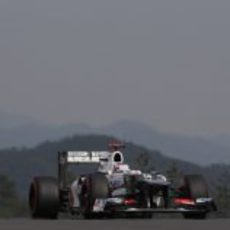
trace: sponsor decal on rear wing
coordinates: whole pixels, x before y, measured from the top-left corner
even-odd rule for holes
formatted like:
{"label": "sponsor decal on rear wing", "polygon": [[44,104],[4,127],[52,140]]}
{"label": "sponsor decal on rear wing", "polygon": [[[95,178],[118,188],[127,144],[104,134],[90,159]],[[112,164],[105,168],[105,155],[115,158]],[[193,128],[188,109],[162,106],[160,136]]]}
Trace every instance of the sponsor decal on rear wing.
{"label": "sponsor decal on rear wing", "polygon": [[69,151],[67,153],[67,162],[70,163],[99,163],[100,161],[108,159],[108,157],[110,154],[110,152],[104,151]]}

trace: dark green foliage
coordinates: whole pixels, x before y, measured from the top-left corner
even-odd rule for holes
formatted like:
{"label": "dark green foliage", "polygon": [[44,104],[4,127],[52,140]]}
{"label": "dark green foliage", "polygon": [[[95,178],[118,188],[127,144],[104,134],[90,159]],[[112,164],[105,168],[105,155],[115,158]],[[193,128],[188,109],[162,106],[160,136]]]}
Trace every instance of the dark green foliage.
{"label": "dark green foliage", "polygon": [[146,152],[142,152],[144,153],[140,153],[136,158],[136,162],[135,163],[137,168],[144,172],[147,172],[153,170],[152,162],[150,157],[148,153]]}
{"label": "dark green foliage", "polygon": [[229,186],[222,184],[224,185],[221,185],[217,186],[216,191],[216,201],[219,209],[224,210],[229,210],[230,208],[230,190]]}
{"label": "dark green foliage", "polygon": [[168,178],[170,182],[174,184],[174,186],[177,186],[179,183],[180,178],[182,178],[183,174],[179,169],[176,161],[172,161],[171,164],[166,172],[167,178]]}
{"label": "dark green foliage", "polygon": [[23,208],[24,204],[20,202],[17,194],[16,191],[14,182],[7,176],[5,175],[0,175],[0,216],[3,217],[9,217],[21,215],[24,211]]}
{"label": "dark green foliage", "polygon": [[216,191],[215,196],[217,204],[219,208],[219,209],[224,210],[229,210],[230,208],[230,174],[227,170],[226,172],[222,174],[219,178],[218,183],[216,187]]}

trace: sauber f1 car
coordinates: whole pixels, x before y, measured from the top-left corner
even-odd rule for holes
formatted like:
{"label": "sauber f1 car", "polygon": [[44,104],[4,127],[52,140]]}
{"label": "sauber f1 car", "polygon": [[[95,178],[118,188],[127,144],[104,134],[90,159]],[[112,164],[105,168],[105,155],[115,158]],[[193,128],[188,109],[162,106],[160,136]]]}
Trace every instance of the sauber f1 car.
{"label": "sauber f1 car", "polygon": [[[59,213],[66,212],[74,215],[79,215],[85,218],[115,217],[119,216],[130,217],[151,218],[153,213],[181,213],[185,218],[198,219],[205,219],[208,213],[216,209],[215,203],[208,193],[208,189],[205,181],[201,175],[185,175],[180,186],[176,187],[163,175],[155,172],[148,173],[144,173],[138,170],[131,170],[129,166],[124,163],[124,156],[120,149],[121,145],[115,143],[110,151],[94,151],[90,152],[86,151],[80,151],[58,152],[58,178],[48,177],[34,177],[30,186],[29,195],[29,206],[32,218],[39,218],[56,219]],[[98,164],[98,170],[94,173],[86,175],[81,175],[75,178],[72,182],[68,183],[68,166],[72,164],[94,164]]]}

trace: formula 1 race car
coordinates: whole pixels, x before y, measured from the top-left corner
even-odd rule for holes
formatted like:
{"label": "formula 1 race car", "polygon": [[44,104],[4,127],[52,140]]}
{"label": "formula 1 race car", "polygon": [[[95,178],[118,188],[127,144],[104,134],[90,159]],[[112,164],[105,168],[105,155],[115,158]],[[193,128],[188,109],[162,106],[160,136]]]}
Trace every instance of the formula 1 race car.
{"label": "formula 1 race car", "polygon": [[[201,175],[185,175],[180,186],[176,187],[167,180],[166,176],[155,172],[148,173],[144,173],[138,170],[131,170],[128,165],[124,163],[124,156],[120,149],[122,144],[113,144],[111,151],[100,152],[96,151],[89,152],[85,151],[80,151],[58,152],[58,179],[51,177],[34,177],[30,186],[29,195],[29,206],[32,218],[39,218],[56,219],[59,213],[68,213],[81,216],[85,218],[118,217],[128,217],[151,218],[153,213],[181,213],[185,218],[196,219],[205,219],[208,213],[216,209],[215,203],[208,193],[208,189],[205,181]],[[98,164],[98,170],[94,173],[79,176],[69,183],[67,170],[68,165],[75,164]]]}

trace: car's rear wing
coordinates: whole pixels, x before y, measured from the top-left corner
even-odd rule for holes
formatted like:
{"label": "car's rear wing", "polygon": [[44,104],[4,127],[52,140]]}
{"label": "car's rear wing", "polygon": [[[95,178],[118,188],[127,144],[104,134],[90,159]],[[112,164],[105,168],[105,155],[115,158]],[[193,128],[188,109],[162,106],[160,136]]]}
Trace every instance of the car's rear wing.
{"label": "car's rear wing", "polygon": [[101,163],[99,162],[107,159],[111,153],[107,151],[65,151],[63,152],[58,152],[58,176],[59,188],[64,190],[65,189],[67,188],[67,169],[69,164],[78,164],[87,163],[85,164],[92,163]]}
{"label": "car's rear wing", "polygon": [[90,151],[92,152],[86,151],[70,151],[66,152],[66,162],[69,163],[98,163],[103,160],[108,158],[111,153],[106,151]]}
{"label": "car's rear wing", "polygon": [[104,163],[100,165],[100,172],[107,172],[112,169],[111,168],[113,164],[113,163],[117,163],[122,164],[124,161],[124,157],[122,153],[122,152],[116,150],[111,152],[107,151],[71,151],[59,152],[58,155],[58,177],[59,185],[60,189],[66,189],[67,187],[67,168],[69,164],[80,164],[84,163],[87,164],[92,163],[96,164],[94,163],[100,164],[98,163],[102,162]]}

